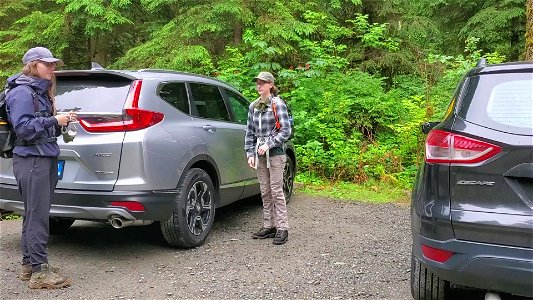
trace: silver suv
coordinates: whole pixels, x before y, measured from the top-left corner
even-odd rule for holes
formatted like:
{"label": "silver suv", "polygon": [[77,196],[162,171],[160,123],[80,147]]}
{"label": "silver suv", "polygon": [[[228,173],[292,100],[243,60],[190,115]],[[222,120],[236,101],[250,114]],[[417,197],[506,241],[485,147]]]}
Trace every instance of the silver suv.
{"label": "silver suv", "polygon": [[[117,71],[99,70],[57,71],[57,106],[60,114],[74,109],[78,114],[77,134],[73,142],[64,143],[60,136],[59,179],[51,209],[50,231],[55,234],[67,230],[76,219],[106,222],[117,228],[133,225],[147,225],[159,220],[163,235],[170,245],[187,248],[201,245],[205,240],[213,224],[215,209],[241,199],[259,194],[259,187],[255,171],[248,167],[244,147],[244,140],[249,102],[235,89],[222,81],[198,75],[161,70]],[[9,160],[3,158],[0,170],[0,210],[23,213],[23,207]],[[287,164],[285,169],[284,190],[288,200],[292,192],[296,161],[293,143],[289,141],[286,145]]]}

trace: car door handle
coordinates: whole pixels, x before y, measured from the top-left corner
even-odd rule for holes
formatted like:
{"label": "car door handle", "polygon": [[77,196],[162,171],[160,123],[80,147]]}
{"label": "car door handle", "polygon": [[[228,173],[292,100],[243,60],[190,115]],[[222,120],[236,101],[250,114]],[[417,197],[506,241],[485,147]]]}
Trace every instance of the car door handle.
{"label": "car door handle", "polygon": [[210,133],[214,133],[216,131],[216,127],[215,127],[211,125],[205,125],[204,124],[203,129],[206,131]]}

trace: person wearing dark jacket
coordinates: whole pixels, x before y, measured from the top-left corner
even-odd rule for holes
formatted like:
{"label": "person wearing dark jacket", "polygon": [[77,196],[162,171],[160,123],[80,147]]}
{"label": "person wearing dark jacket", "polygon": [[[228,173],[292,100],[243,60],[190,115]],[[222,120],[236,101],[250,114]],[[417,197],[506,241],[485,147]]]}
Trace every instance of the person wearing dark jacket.
{"label": "person wearing dark jacket", "polygon": [[52,197],[58,180],[58,172],[57,168],[59,149],[57,138],[61,133],[60,126],[65,126],[77,116],[73,113],[57,115],[54,103],[55,99],[55,67],[63,63],[60,59],[54,58],[51,52],[42,46],[27,50],[22,60],[24,66],[21,73],[7,79],[8,90],[6,97],[8,118],[14,129],[17,136],[13,153],[13,170],[24,205],[24,211],[21,240],[22,256],[22,271],[19,276],[20,280],[29,281],[28,286],[35,289],[45,288],[49,289],[65,287],[72,284],[72,279],[61,274],[57,268],[52,267],[48,264],[47,247],[49,236],[49,217]]}

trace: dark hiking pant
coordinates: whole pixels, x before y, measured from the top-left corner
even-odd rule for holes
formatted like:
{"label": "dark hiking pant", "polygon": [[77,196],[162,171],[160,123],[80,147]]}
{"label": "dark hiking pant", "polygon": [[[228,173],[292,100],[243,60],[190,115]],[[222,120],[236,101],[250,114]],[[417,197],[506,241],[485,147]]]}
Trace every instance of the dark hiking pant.
{"label": "dark hiking pant", "polygon": [[48,263],[47,254],[47,245],[49,237],[49,215],[53,193],[58,181],[57,166],[57,157],[51,157],[33,156],[23,157],[14,155],[13,160],[13,170],[24,205],[24,211],[21,244],[23,257],[22,264],[31,264],[33,271],[40,271],[40,265],[44,263]]}

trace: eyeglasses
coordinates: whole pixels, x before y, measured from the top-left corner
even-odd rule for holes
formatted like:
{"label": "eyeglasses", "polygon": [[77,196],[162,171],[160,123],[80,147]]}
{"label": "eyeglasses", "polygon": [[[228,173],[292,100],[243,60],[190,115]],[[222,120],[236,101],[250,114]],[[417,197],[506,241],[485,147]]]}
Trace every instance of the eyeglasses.
{"label": "eyeglasses", "polygon": [[57,67],[57,63],[54,62],[50,62],[38,61],[47,67],[48,68],[55,68]]}
{"label": "eyeglasses", "polygon": [[267,81],[258,80],[256,81],[256,85],[260,86],[259,85],[269,84],[271,83]]}

